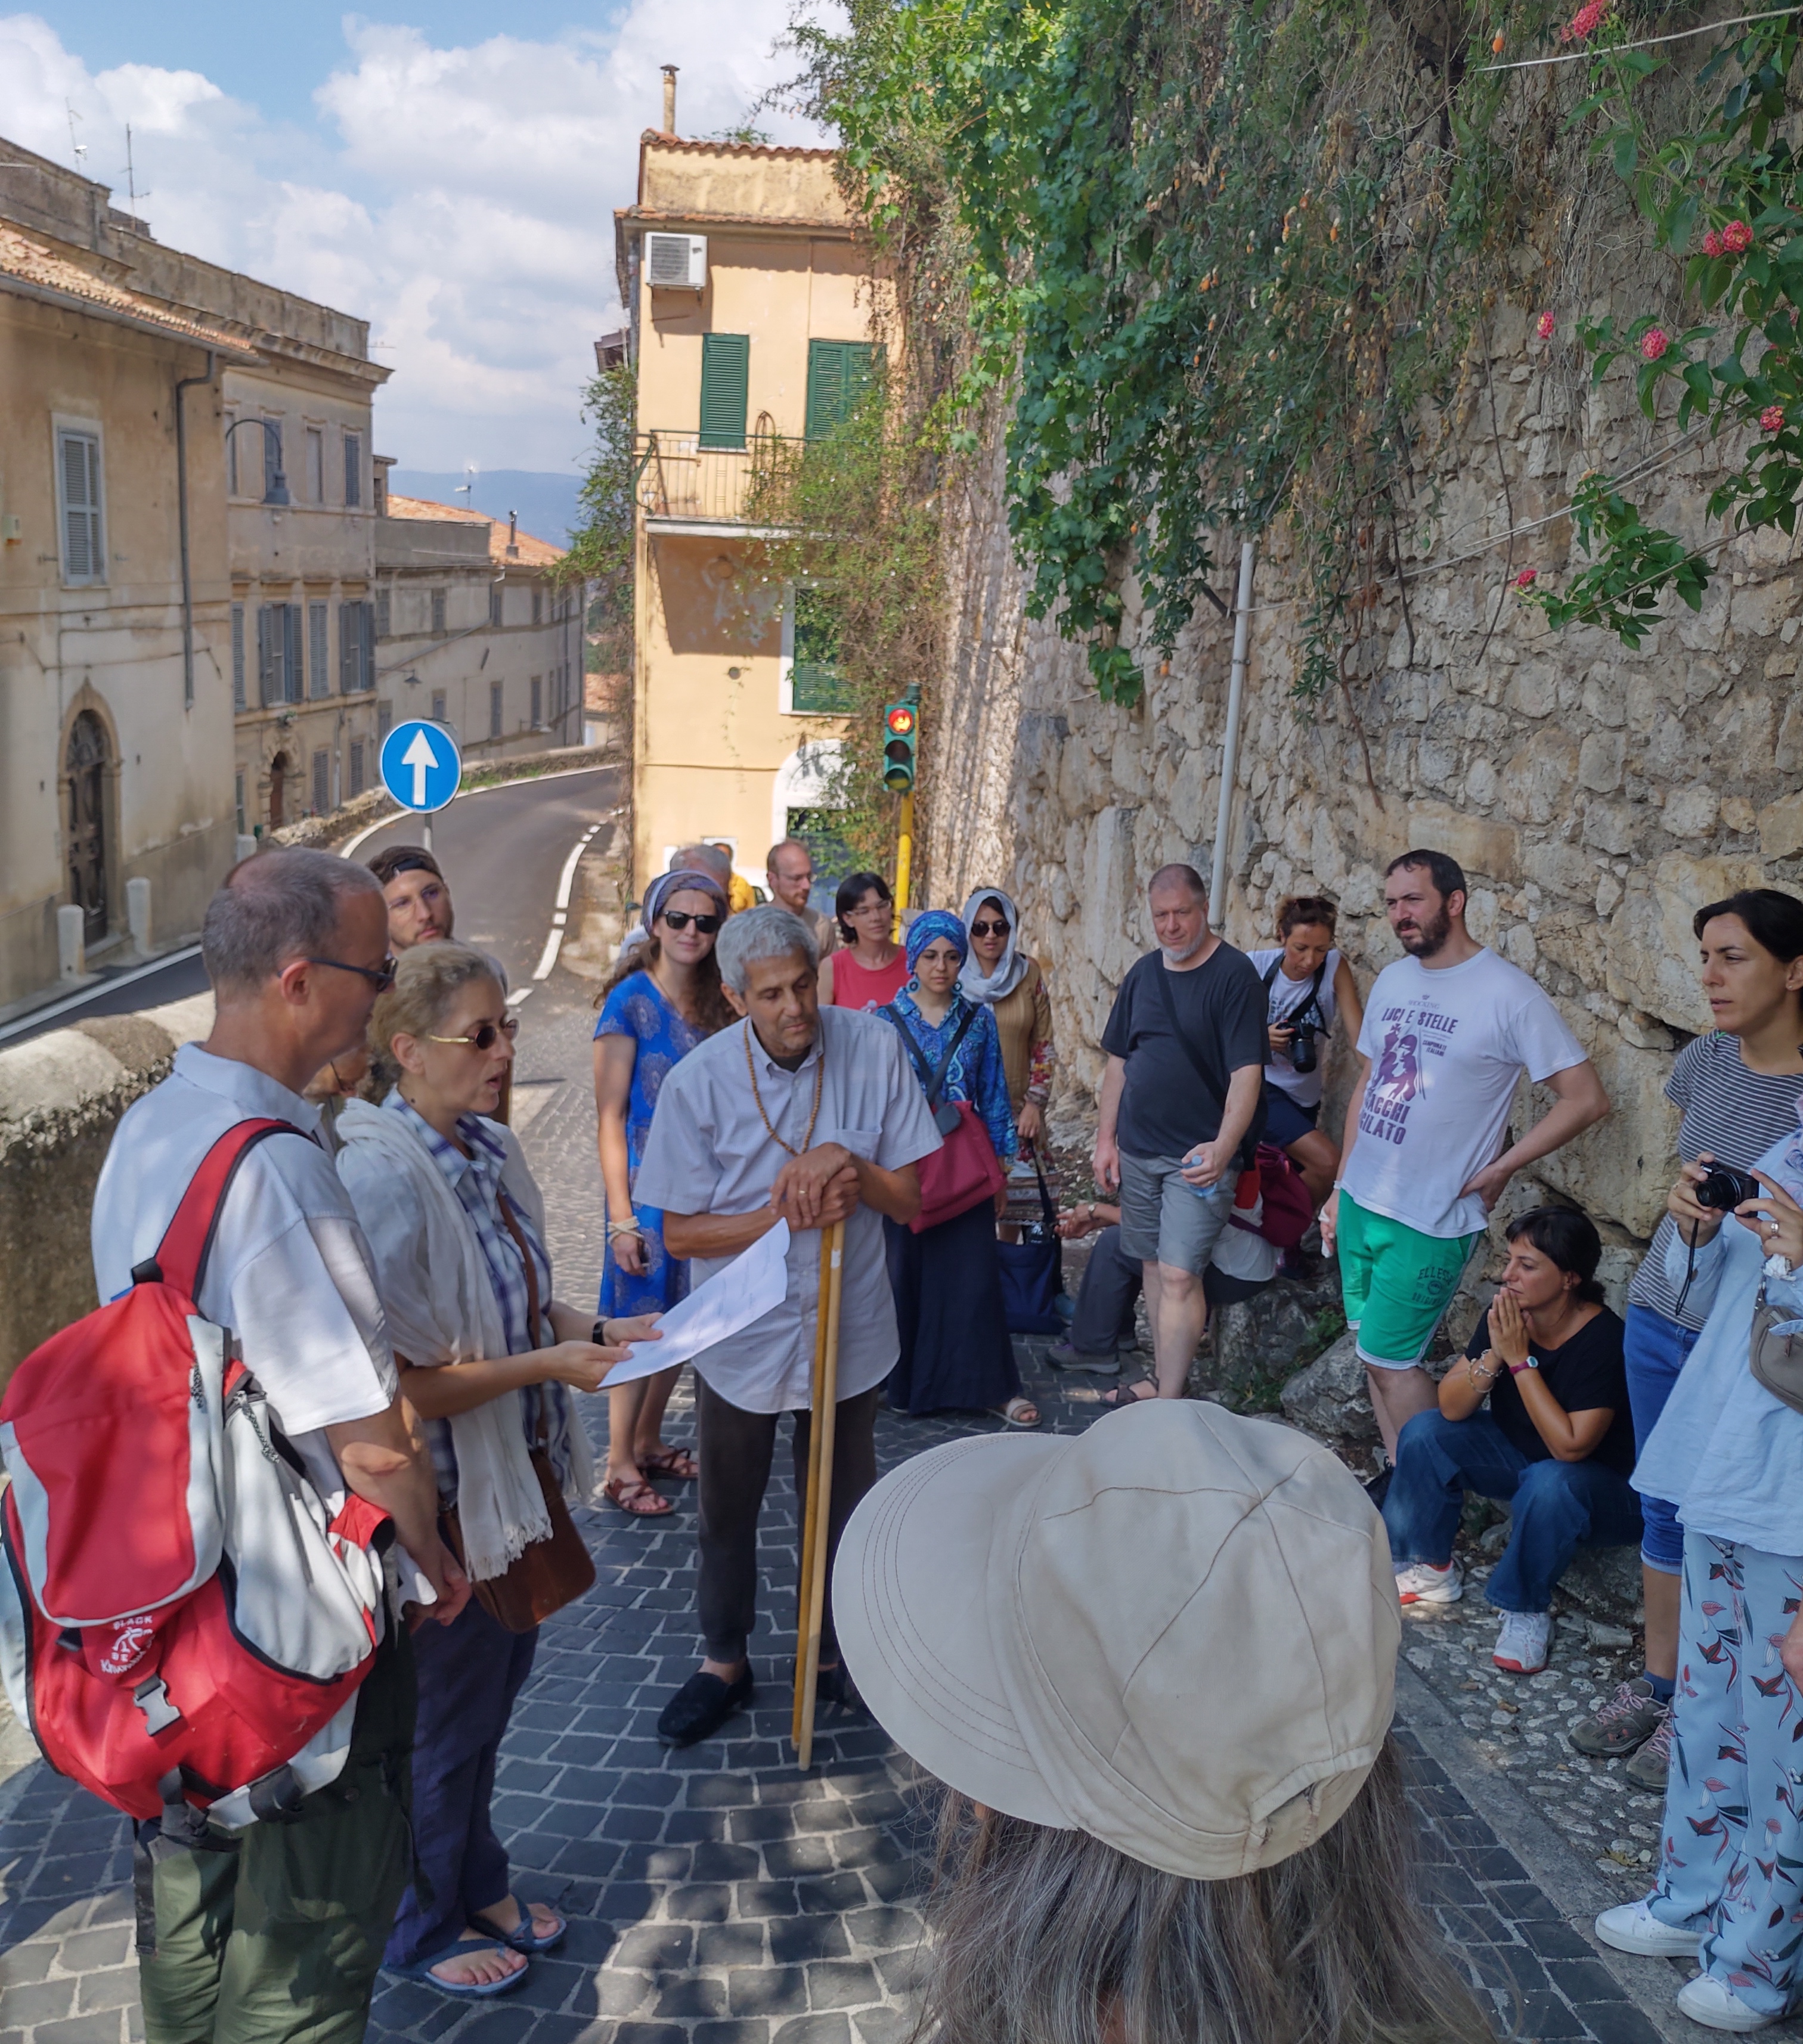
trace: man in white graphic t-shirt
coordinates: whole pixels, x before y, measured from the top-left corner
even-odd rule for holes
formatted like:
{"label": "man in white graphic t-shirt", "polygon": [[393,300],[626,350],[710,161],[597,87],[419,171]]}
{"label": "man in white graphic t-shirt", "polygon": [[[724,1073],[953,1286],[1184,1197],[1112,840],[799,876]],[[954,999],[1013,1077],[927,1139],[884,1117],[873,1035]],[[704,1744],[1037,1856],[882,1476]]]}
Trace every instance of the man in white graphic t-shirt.
{"label": "man in white graphic t-shirt", "polygon": [[[1407,955],[1384,969],[1371,989],[1358,1043],[1362,1069],[1347,1112],[1340,1174],[1321,1216],[1324,1244],[1337,1249],[1347,1323],[1355,1330],[1385,1449],[1394,1462],[1397,1435],[1409,1418],[1436,1404],[1436,1389],[1420,1363],[1490,1213],[1513,1174],[1557,1149],[1609,1112],[1601,1081],[1551,1001],[1532,978],[1473,939],[1465,927],[1466,878],[1457,862],[1441,852],[1413,850],[1393,861],[1386,874],[1386,912]],[[1552,1109],[1505,1151],[1509,1108],[1522,1071],[1557,1096]]]}

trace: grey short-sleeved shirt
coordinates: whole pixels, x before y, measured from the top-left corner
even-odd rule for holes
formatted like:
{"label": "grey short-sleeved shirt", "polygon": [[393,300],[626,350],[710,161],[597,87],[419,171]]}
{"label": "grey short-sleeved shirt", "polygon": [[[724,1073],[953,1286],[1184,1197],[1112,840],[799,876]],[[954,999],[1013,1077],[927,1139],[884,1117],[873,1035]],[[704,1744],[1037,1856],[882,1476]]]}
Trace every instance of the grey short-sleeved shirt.
{"label": "grey short-sleeved shirt", "polygon": [[[747,1020],[712,1036],[672,1069],[661,1089],[634,1192],[642,1203],[681,1215],[744,1216],[766,1206],[775,1178],[790,1155],[766,1128],[764,1119],[796,1151],[804,1147],[818,1074],[821,1104],[809,1147],[832,1142],[889,1170],[918,1161],[940,1147],[938,1132],[894,1029],[875,1016],[830,1007],[820,1011],[821,1033],[806,1060],[792,1074],[770,1058]],[[787,1253],[788,1286],[782,1304],[734,1337],[695,1358],[696,1370],[717,1393],[746,1412],[771,1413],[809,1408],[820,1276],[821,1231],[797,1232]],[[898,1357],[898,1335],[886,1266],[882,1216],[862,1205],[845,1224],[837,1390],[842,1400],[880,1383]],[[693,1283],[700,1284],[733,1259],[691,1258]]]}

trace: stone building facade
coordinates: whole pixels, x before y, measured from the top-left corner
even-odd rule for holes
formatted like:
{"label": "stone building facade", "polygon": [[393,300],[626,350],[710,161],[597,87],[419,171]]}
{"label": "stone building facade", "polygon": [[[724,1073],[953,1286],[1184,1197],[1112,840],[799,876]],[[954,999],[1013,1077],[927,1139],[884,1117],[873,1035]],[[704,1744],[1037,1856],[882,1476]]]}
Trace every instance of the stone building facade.
{"label": "stone building facade", "polygon": [[[1544,985],[1596,1062],[1615,1106],[1609,1120],[1537,1167],[1540,1183],[1590,1210],[1612,1246],[1604,1274],[1620,1283],[1663,1207],[1675,1116],[1660,1094],[1675,1049],[1709,1024],[1697,983],[1693,910],[1743,885],[1772,884],[1803,895],[1803,600],[1796,545],[1777,532],[1730,541],[1698,614],[1674,605],[1637,651],[1586,628],[1555,633],[1511,586],[1520,571],[1582,565],[1559,510],[1586,468],[1663,459],[1643,486],[1647,517],[1697,538],[1720,451],[1636,412],[1622,369],[1591,392],[1578,364],[1536,343],[1525,312],[1500,307],[1420,485],[1420,514],[1401,533],[1406,606],[1393,571],[1381,586],[1347,690],[1301,712],[1291,694],[1302,628],[1281,529],[1267,536],[1258,564],[1250,664],[1227,863],[1224,929],[1242,947],[1267,940],[1277,902],[1286,892],[1324,891],[1341,904],[1341,939],[1363,986],[1398,952],[1382,913],[1382,868],[1410,844],[1445,849],[1468,871],[1473,931]],[[1023,578],[1010,558],[998,455],[972,472],[947,526],[953,609],[950,665],[926,702],[922,791],[929,901],[955,903],[986,878],[1011,885],[1053,990],[1067,1133],[1086,1135],[1101,1069],[1099,1033],[1121,974],[1151,940],[1143,884],[1163,861],[1212,862],[1232,627],[1207,607],[1131,709],[1102,703],[1090,686],[1083,651],[1023,614]],[[1352,1062],[1344,1044],[1332,1051],[1328,1124],[1336,1129]],[[1215,586],[1232,601],[1228,535]],[[1510,1189],[1509,1208],[1538,1196],[1525,1178]],[[1140,613],[1129,584],[1127,644]]]}

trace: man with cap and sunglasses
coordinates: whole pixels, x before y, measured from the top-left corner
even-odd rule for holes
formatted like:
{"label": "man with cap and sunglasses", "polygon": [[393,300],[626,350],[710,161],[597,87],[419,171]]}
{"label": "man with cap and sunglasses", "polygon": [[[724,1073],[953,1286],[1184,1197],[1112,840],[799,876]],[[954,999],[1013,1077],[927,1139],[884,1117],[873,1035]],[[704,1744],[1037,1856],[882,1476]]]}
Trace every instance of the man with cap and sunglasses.
{"label": "man with cap and sunglasses", "polygon": [[1401,1619],[1384,1527],[1358,1482],[1329,1451],[1290,1428],[1197,1401],[1109,1415],[1078,1436],[978,1435],[926,1450],[888,1474],[863,1498],[844,1531],[832,1578],[840,1652],[866,1706],[905,1751],[945,1785],[936,1925],[921,2031],[950,2044],[1182,2044],[1228,2035],[1244,2044],[1414,2037],[1470,2044],[1494,2035],[1410,1896],[1402,1773],[1389,1742]]}

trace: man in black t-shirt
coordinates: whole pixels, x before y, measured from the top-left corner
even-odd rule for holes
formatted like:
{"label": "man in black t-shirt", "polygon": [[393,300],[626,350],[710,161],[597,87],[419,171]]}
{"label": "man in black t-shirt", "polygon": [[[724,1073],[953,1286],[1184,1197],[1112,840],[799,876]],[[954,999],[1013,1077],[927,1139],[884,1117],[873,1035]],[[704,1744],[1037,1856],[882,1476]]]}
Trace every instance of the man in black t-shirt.
{"label": "man in black t-shirt", "polygon": [[1142,1263],[1154,1345],[1155,1385],[1134,1385],[1105,1401],[1127,1404],[1140,1397],[1179,1397],[1207,1319],[1202,1275],[1232,1209],[1237,1175],[1251,1158],[1263,1128],[1262,1071],[1267,1055],[1264,989],[1249,959],[1209,930],[1205,886],[1191,866],[1164,866],[1151,881],[1148,900],[1159,950],[1138,960],[1122,982],[1101,1040],[1109,1058],[1093,1161],[1098,1184],[1105,1193],[1120,1187],[1122,1250]]}
{"label": "man in black t-shirt", "polygon": [[1623,1322],[1605,1305],[1594,1277],[1601,1248],[1596,1228],[1582,1212],[1545,1206],[1520,1216],[1508,1228],[1510,1254],[1501,1285],[1467,1349],[1439,1385],[1437,1404],[1404,1424],[1383,1508],[1402,1603],[1449,1604],[1463,1595],[1462,1573],[1451,1550],[1466,1490],[1511,1503],[1510,1539],[1486,1588],[1489,1600],[1504,1615],[1493,1658],[1505,1670],[1530,1675],[1547,1664],[1551,1594],[1578,1544],[1624,1545],[1641,1538],[1640,1503],[1628,1481],[1636,1456],[1623,1353]]}

